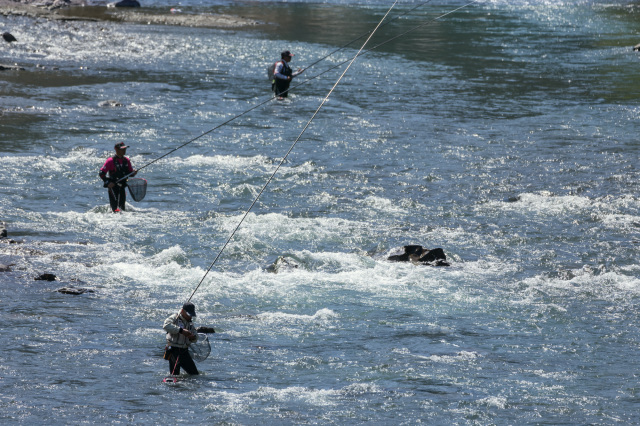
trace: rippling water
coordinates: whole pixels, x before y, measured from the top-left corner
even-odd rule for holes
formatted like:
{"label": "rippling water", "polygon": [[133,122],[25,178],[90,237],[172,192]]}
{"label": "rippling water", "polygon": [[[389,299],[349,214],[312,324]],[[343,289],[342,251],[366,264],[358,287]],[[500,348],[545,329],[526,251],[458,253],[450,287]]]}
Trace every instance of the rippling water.
{"label": "rippling water", "polygon": [[[10,264],[12,271],[0,273],[4,348],[0,374],[0,420],[29,424],[54,423],[393,424],[601,424],[636,423],[640,418],[637,377],[640,216],[637,127],[638,101],[637,2],[485,1],[427,24],[359,58],[318,115],[193,298],[200,324],[216,327],[211,358],[198,365],[203,374],[167,387],[161,324],[189,296],[252,201],[345,67],[341,66],[292,90],[289,101],[268,103],[140,171],[149,182],[146,199],[113,216],[97,173],[116,141],[126,140],[134,167],[142,166],[270,97],[266,68],[285,48],[295,52],[293,66],[308,65],[374,27],[391,3],[382,1],[210,2],[182,1],[182,13],[231,13],[260,21],[258,26],[229,30],[0,17],[0,27],[13,33],[20,43],[0,46],[0,63],[19,63],[25,70],[0,73],[0,215],[16,244],[0,244],[0,264]],[[380,29],[371,44],[376,45],[435,18],[465,2],[433,1]],[[443,248],[452,264],[448,269],[386,262],[385,258],[407,243]],[[304,72],[301,83],[355,55],[359,42]],[[272,273],[267,269],[280,255],[299,265]],[[66,285],[94,290],[77,297],[55,292]],[[159,0],[143,2],[156,13],[176,4]],[[400,2],[392,16],[408,11],[419,3]],[[34,281],[44,272],[57,275],[57,282]],[[112,99],[122,107],[99,106]]]}

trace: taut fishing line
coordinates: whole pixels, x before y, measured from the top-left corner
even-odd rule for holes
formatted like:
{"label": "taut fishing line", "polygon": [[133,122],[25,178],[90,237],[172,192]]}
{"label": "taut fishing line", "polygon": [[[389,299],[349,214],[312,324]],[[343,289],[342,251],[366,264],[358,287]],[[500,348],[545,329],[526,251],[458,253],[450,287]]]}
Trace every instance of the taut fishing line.
{"label": "taut fishing line", "polygon": [[258,200],[281,167],[300,139],[331,95],[335,89],[369,41],[381,25],[384,20],[396,4],[398,0],[395,1],[371,33],[357,53],[335,83],[306,124],[287,152],[282,158],[277,166],[240,220],[218,253],[200,281],[187,300],[188,303],[200,287],[209,273],[248,215]]}
{"label": "taut fishing line", "polygon": [[[240,113],[234,116],[212,128],[196,136],[155,159],[138,168],[135,173],[155,163],[178,150],[230,123],[256,109],[276,99],[276,96],[272,96],[267,99]],[[375,46],[366,50],[358,52],[358,55],[363,55],[413,31],[429,24],[480,1],[481,0],[473,0],[464,5],[436,17],[410,29]],[[341,66],[355,58],[355,56],[337,64],[315,75],[288,89],[281,93],[286,93],[291,90],[300,87]],[[369,35],[368,41],[374,33],[369,32],[359,36],[343,46],[335,50],[304,68],[306,70],[319,63],[363,37]],[[379,24],[374,31],[387,24],[430,2],[432,0],[427,0],[404,13],[395,17],[383,24]],[[116,181],[118,182],[128,178],[133,172]]]}

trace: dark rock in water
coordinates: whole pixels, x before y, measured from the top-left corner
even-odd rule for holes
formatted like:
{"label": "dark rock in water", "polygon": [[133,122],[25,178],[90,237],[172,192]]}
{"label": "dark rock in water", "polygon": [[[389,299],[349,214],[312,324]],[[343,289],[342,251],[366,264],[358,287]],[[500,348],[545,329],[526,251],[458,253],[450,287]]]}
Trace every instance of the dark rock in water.
{"label": "dark rock in water", "polygon": [[46,273],[44,274],[43,274],[33,279],[35,280],[54,281],[56,280],[56,276],[54,274]]}
{"label": "dark rock in water", "polygon": [[0,272],[11,272],[11,270],[10,265],[8,265],[0,264]]}
{"label": "dark rock in water", "polygon": [[17,40],[13,35],[8,32],[4,32],[2,35],[2,37],[6,42],[10,43],[12,42],[16,42]]}
{"label": "dark rock in water", "polygon": [[277,273],[284,269],[294,269],[299,267],[296,261],[290,258],[283,256],[279,256],[273,264],[266,268],[267,272]]}
{"label": "dark rock in water", "polygon": [[200,333],[211,334],[215,333],[215,332],[214,328],[210,327],[202,326],[200,326],[196,328],[196,331]]}
{"label": "dark rock in water", "polygon": [[0,64],[0,71],[11,70],[16,70],[23,71],[26,69],[17,65],[6,65]]}
{"label": "dark rock in water", "polygon": [[123,104],[115,100],[106,100],[108,101],[103,101],[99,102],[98,106],[103,107],[119,107],[123,106]]}
{"label": "dark rock in water", "polygon": [[7,238],[8,234],[5,222],[0,222],[0,239],[2,239]]}
{"label": "dark rock in water", "polygon": [[635,51],[640,51],[640,44],[638,44],[634,46],[633,49]]}
{"label": "dark rock in water", "polygon": [[436,248],[423,252],[422,256],[418,260],[418,262],[424,263],[428,263],[430,264],[442,260],[446,260],[446,256],[442,248]]}
{"label": "dark rock in water", "polygon": [[420,245],[408,245],[404,247],[404,253],[399,255],[393,255],[388,257],[388,261],[403,262],[411,262],[434,266],[451,266],[446,260],[446,256],[442,248],[428,249],[424,248]]}
{"label": "dark rock in water", "polygon": [[57,290],[57,291],[61,293],[66,294],[78,295],[86,293],[93,293],[94,291],[90,289],[82,288],[78,288],[70,286],[71,287],[64,287]]}
{"label": "dark rock in water", "polygon": [[405,245],[404,248],[404,253],[400,255],[392,255],[387,259],[391,261],[402,262],[406,262],[410,261],[410,256],[418,256],[422,253],[423,247],[420,245]]}
{"label": "dark rock in water", "polygon": [[123,0],[113,3],[114,8],[115,7],[141,7],[140,3],[136,0]]}

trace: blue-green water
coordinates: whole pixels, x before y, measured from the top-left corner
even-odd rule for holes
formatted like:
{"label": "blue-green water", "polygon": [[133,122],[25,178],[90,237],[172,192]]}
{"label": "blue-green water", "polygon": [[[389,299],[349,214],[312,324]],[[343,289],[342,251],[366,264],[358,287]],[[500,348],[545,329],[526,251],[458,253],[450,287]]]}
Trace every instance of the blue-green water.
{"label": "blue-green water", "polygon": [[[357,59],[194,296],[199,325],[213,326],[212,355],[198,366],[203,374],[170,386],[161,383],[169,368],[161,358],[164,338],[160,325],[192,292],[241,217],[345,67],[341,66],[292,90],[289,101],[272,102],[203,137],[139,172],[149,183],[147,197],[120,215],[111,214],[97,173],[116,141],[125,140],[137,168],[270,97],[266,68],[285,48],[295,52],[293,67],[306,66],[376,26],[392,2],[334,2],[142,2],[156,13],[180,6],[182,13],[231,13],[260,21],[258,25],[232,30],[0,17],[0,30],[10,31],[20,42],[0,47],[0,63],[18,63],[26,70],[0,72],[0,214],[17,244],[0,244],[0,264],[11,264],[12,271],[0,273],[3,360],[0,364],[0,419],[3,423],[390,424],[624,424],[639,422],[638,391],[640,214],[637,127],[640,93],[637,76],[640,8],[636,2],[483,1],[426,25]],[[466,3],[433,1],[380,29],[371,43],[376,45]],[[438,268],[386,262],[385,258],[406,243],[444,248],[453,266]],[[300,83],[353,56],[361,41],[304,72]],[[274,274],[266,269],[280,255],[299,265]],[[71,285],[95,290],[79,296],[57,293],[55,289]],[[419,4],[401,1],[390,16],[396,16]],[[56,274],[57,282],[34,281],[44,272]],[[121,102],[121,107],[100,107],[107,99]]]}

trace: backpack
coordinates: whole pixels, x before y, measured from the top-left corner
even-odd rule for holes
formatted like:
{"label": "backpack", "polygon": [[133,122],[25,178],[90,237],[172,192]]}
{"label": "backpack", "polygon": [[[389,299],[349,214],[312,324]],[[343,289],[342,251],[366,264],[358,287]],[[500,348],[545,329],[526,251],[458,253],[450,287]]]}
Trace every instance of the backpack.
{"label": "backpack", "polygon": [[280,61],[273,63],[267,67],[267,75],[270,82],[271,82],[272,90],[274,90],[275,84],[275,78],[274,73],[275,75],[275,70],[276,64]]}

